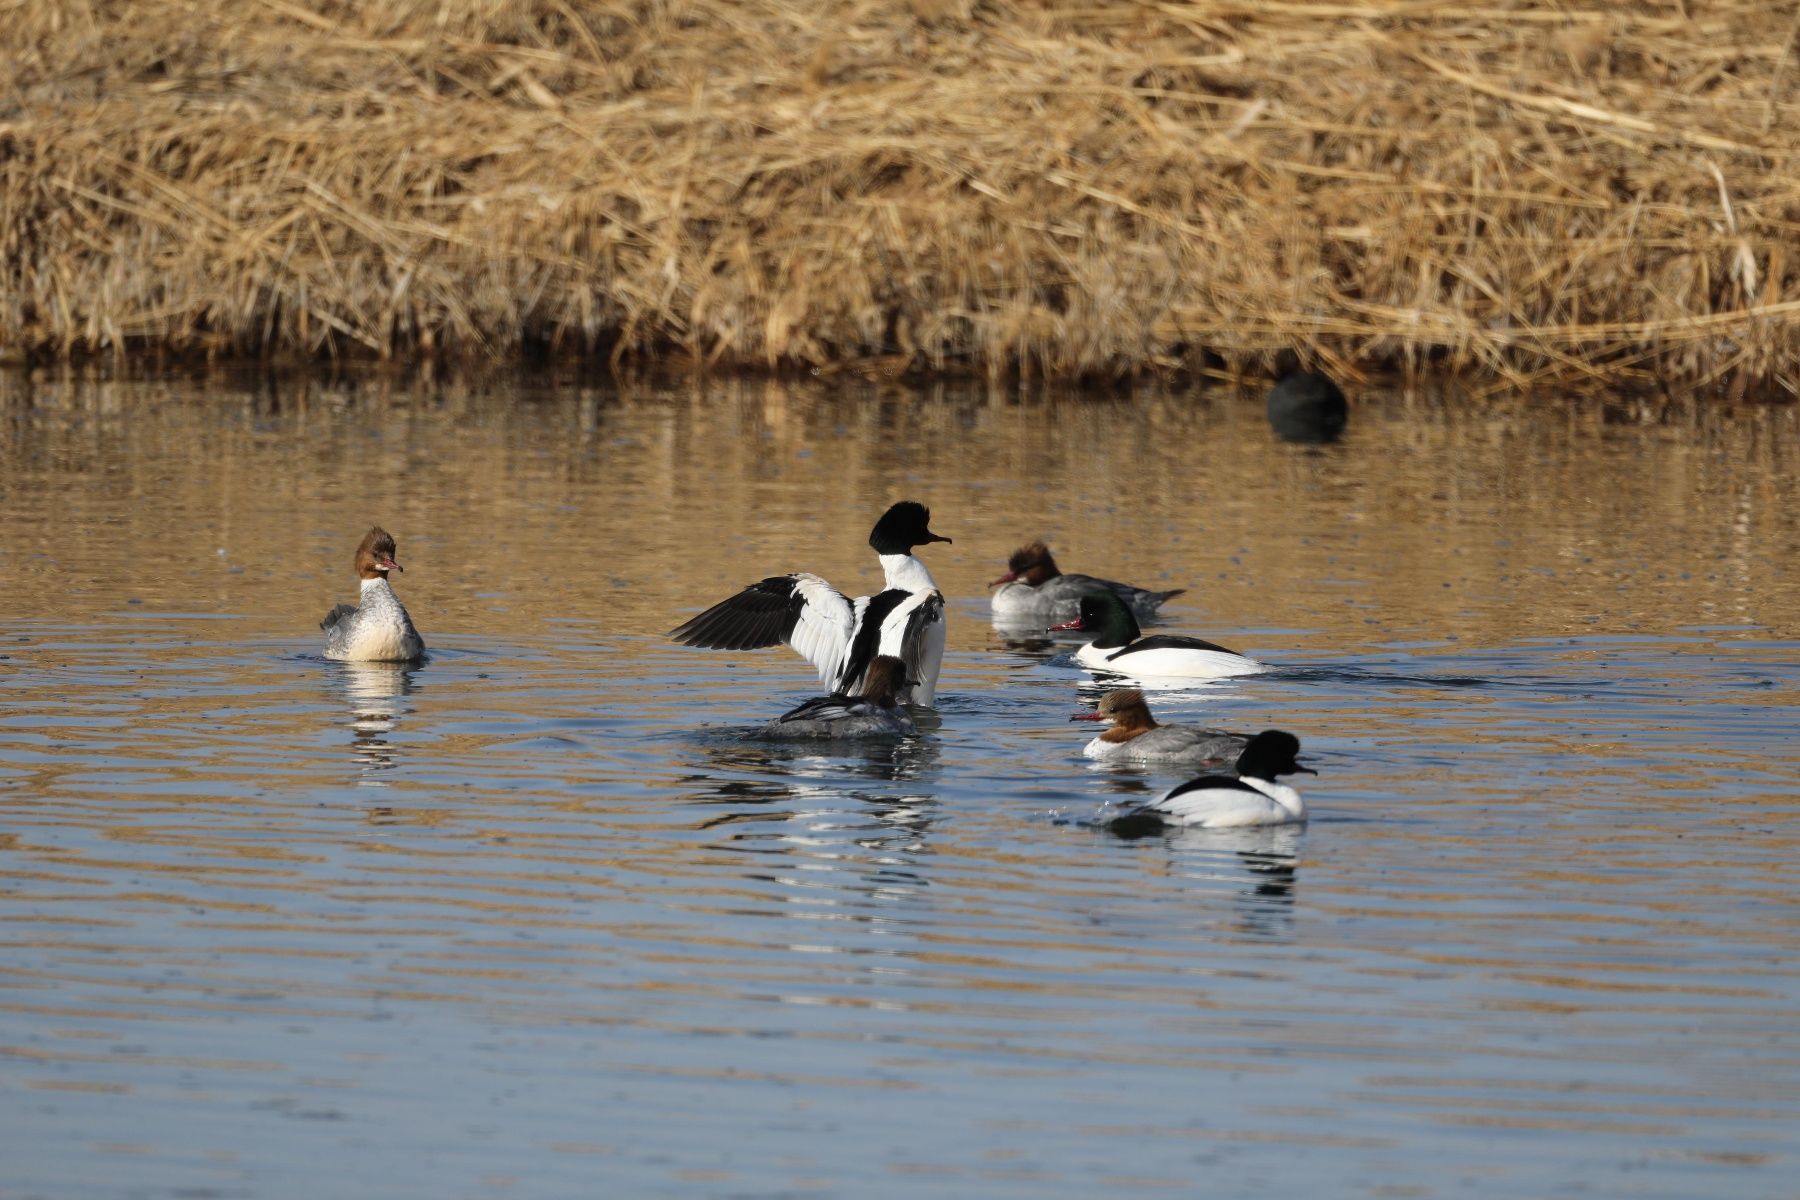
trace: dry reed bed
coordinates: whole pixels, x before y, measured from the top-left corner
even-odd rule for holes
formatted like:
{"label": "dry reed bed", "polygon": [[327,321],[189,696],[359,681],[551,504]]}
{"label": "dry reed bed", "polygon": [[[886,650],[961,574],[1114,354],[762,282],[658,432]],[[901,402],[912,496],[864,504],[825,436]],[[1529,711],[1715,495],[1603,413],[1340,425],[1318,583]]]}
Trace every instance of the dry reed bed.
{"label": "dry reed bed", "polygon": [[1070,376],[1259,359],[1295,342],[1345,369],[1440,359],[1515,381],[1731,380],[1800,390],[1800,3],[1736,0],[1441,3],[1429,0],[1115,2],[695,0],[0,0],[12,50],[0,56],[0,348],[43,356],[138,348],[208,354],[509,355],[527,346],[625,355],[676,346],[709,363],[818,365],[868,363]]}

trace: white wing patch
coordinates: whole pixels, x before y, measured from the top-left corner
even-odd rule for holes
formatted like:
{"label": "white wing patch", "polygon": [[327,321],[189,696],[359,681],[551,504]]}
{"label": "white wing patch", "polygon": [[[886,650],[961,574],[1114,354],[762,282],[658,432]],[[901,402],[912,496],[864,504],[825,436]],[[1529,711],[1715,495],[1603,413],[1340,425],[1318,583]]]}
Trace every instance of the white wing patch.
{"label": "white wing patch", "polygon": [[795,573],[795,591],[804,603],[789,639],[790,645],[814,666],[824,684],[829,688],[842,671],[850,649],[856,622],[866,598],[859,598],[854,609],[850,601],[823,579],[813,574]]}

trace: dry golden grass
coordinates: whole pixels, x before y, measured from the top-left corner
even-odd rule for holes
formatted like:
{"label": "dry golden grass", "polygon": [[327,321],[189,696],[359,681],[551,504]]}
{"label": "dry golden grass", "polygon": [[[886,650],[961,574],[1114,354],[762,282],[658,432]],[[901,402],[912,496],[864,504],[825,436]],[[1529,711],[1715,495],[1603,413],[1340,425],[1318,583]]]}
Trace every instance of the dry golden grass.
{"label": "dry golden grass", "polygon": [[0,0],[10,50],[0,60],[0,347],[42,356],[123,348],[223,355],[507,356],[527,348],[630,356],[675,347],[706,363],[905,366],[1071,376],[1258,361],[1296,343],[1343,370],[1440,360],[1518,382],[1633,379],[1800,387],[1800,4],[1755,0],[1488,0],[1218,0],[1057,3],[1038,0],[665,0]]}

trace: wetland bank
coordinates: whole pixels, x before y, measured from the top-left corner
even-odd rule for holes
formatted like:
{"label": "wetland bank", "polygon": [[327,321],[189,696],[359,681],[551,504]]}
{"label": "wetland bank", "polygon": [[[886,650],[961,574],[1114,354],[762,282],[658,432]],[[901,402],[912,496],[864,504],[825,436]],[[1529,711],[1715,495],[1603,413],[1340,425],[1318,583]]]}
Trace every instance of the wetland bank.
{"label": "wetland bank", "polygon": [[120,352],[215,358],[514,358],[522,352],[637,359],[675,353],[697,363],[1092,378],[1256,364],[1297,345],[1344,377],[1375,369],[1471,371],[1514,386],[1736,388],[1793,396],[1800,335],[1799,51],[1794,6],[1749,0],[1469,6],[1436,2],[1104,4],[895,0],[828,12],[790,0],[214,3],[47,0],[11,11],[0,93],[0,354],[38,359]]}

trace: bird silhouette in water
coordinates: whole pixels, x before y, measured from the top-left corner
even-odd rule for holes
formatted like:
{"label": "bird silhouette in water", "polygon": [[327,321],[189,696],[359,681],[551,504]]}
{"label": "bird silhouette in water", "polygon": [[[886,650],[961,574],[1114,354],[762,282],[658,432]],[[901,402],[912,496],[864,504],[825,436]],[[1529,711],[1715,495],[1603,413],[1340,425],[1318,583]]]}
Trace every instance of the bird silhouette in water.
{"label": "bird silhouette in water", "polygon": [[1275,433],[1285,441],[1304,444],[1321,444],[1336,441],[1347,426],[1348,410],[1345,394],[1330,378],[1321,372],[1301,369],[1298,357],[1292,350],[1282,350],[1274,363],[1277,379],[1267,398],[1267,417]]}

